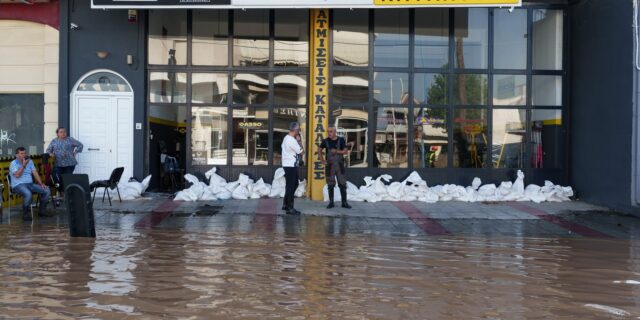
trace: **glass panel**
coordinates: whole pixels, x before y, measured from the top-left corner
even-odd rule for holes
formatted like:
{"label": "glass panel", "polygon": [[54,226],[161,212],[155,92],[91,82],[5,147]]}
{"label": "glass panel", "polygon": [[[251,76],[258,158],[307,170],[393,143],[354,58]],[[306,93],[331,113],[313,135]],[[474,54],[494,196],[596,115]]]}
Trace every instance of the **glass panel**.
{"label": "glass panel", "polygon": [[[149,128],[149,166],[150,174],[160,179],[152,179],[153,187],[165,190],[173,190],[182,188],[181,179],[184,173],[186,161],[186,127],[188,114],[186,105],[156,105],[150,104],[148,118]],[[177,168],[171,165],[172,163],[177,163]]]}
{"label": "glass panel", "polygon": [[507,9],[495,9],[494,14],[494,69],[526,69],[527,61],[527,9],[515,9],[511,12]]}
{"label": "glass panel", "polygon": [[246,10],[248,11],[235,10],[234,13],[233,66],[267,66],[269,63],[269,10]]}
{"label": "glass panel", "polygon": [[26,149],[28,154],[35,155],[44,153],[43,145],[44,135],[44,94],[0,94],[0,156],[15,156],[15,148],[22,146]]}
{"label": "glass panel", "polygon": [[418,168],[447,168],[448,150],[447,110],[448,109],[441,108],[415,108],[414,139],[414,166]]}
{"label": "glass panel", "polygon": [[185,65],[187,61],[187,11],[163,10],[149,10],[148,37],[148,63],[158,65]]}
{"label": "glass panel", "polygon": [[368,66],[368,47],[369,43],[368,24],[368,10],[333,10],[333,52],[335,65],[358,66]]}
{"label": "glass panel", "polygon": [[334,71],[332,82],[333,80],[332,94],[334,103],[367,103],[369,100],[368,93],[369,95],[369,85],[368,72],[352,72]]}
{"label": "glass panel", "polygon": [[205,65],[228,66],[228,11],[224,10],[192,10],[192,38],[192,63],[195,65]]}
{"label": "glass panel", "polygon": [[446,68],[448,64],[449,42],[449,9],[436,9],[431,8],[427,9],[415,9],[415,67],[422,68]]}
{"label": "glass panel", "polygon": [[233,75],[233,102],[237,104],[264,104],[268,102],[269,96],[269,75],[266,73],[248,74],[250,73],[238,73]]}
{"label": "glass panel", "polygon": [[228,115],[228,109],[225,107],[193,107],[192,110],[191,148],[193,165],[227,165],[227,147],[228,127],[227,123]]}
{"label": "glass panel", "polygon": [[281,165],[281,154],[282,150],[281,146],[284,138],[289,132],[289,124],[292,122],[299,122],[301,129],[300,133],[304,147],[306,145],[307,125],[306,108],[274,108],[273,115],[273,165]]}
{"label": "glass panel", "polygon": [[267,165],[269,148],[268,141],[269,132],[268,119],[269,110],[265,108],[246,107],[248,108],[233,109],[233,136],[232,165]]}
{"label": "glass panel", "polygon": [[526,111],[514,109],[494,109],[493,115],[492,140],[493,138],[492,154],[493,166],[496,168],[523,168],[526,149],[525,140],[526,130],[525,126],[526,120]]}
{"label": "glass panel", "polygon": [[453,134],[454,144],[454,156],[453,161],[454,167],[461,168],[482,168],[487,158],[487,110],[483,109],[454,109],[454,130]]}
{"label": "glass panel", "polygon": [[526,105],[526,75],[494,75],[493,80],[493,105]]}
{"label": "glass panel", "polygon": [[532,164],[533,168],[562,168],[565,155],[564,153],[565,147],[565,140],[562,127],[562,110],[549,110],[533,109],[531,119],[531,141],[533,145],[532,150]]}
{"label": "glass panel", "polygon": [[536,106],[562,106],[562,76],[544,75],[534,75],[532,78],[532,104]]}
{"label": "glass panel", "polygon": [[274,64],[277,66],[307,66],[309,57],[309,31],[308,20],[309,15],[307,10],[275,10],[274,43]]}
{"label": "glass panel", "polygon": [[338,136],[343,137],[348,144],[350,151],[345,160],[346,167],[355,167],[364,168],[368,166],[367,162],[368,152],[368,109],[365,107],[340,107],[331,111],[329,124],[336,127]]}
{"label": "glass panel", "polygon": [[533,9],[533,38],[532,42],[533,62],[533,69],[542,70],[562,70],[563,46],[563,10]]}
{"label": "glass panel", "polygon": [[379,67],[408,67],[409,53],[409,11],[405,9],[386,9],[384,10],[375,10],[374,43],[374,66]]}
{"label": "glass panel", "polygon": [[186,103],[186,91],[187,75],[186,73],[164,72],[151,72],[149,78],[149,93],[150,102],[155,103]]}
{"label": "glass panel", "polygon": [[131,89],[127,83],[120,77],[112,73],[106,72],[99,72],[91,75],[85,78],[80,84],[77,89],[77,91],[84,91],[117,92],[131,92]]}
{"label": "glass panel", "polygon": [[408,74],[404,73],[376,72],[374,74],[374,102],[382,104],[398,104],[409,105],[409,87]]}
{"label": "glass panel", "polygon": [[485,69],[488,65],[488,10],[484,8],[457,8],[455,12],[455,65],[457,68],[480,69]]}
{"label": "glass panel", "polygon": [[400,107],[379,107],[374,108],[376,123],[374,167],[385,168],[408,168],[408,127],[409,109]]}
{"label": "glass panel", "polygon": [[228,75],[225,73],[192,73],[192,103],[203,103],[226,104],[228,93]]}
{"label": "glass panel", "polygon": [[274,104],[299,105],[306,105],[307,93],[307,79],[306,75],[286,74],[274,74]]}
{"label": "glass panel", "polygon": [[487,75],[471,74],[457,74],[453,83],[454,103],[458,105],[485,105],[488,101],[488,79]]}
{"label": "glass panel", "polygon": [[422,73],[416,73],[414,76],[414,98],[416,104],[441,105],[446,105],[448,102],[448,75],[444,74]]}

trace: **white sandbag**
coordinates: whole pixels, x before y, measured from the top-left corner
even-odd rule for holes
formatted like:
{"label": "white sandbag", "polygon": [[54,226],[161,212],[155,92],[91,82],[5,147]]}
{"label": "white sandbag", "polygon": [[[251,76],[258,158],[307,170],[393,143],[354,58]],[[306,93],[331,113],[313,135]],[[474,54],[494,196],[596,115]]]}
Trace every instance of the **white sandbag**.
{"label": "white sandbag", "polygon": [[238,179],[239,185],[245,187],[253,182],[248,176],[244,174],[240,174]]}
{"label": "white sandbag", "polygon": [[199,200],[202,201],[214,201],[218,200],[217,196],[209,188],[205,188],[202,195]]}
{"label": "white sandbag", "polygon": [[264,183],[264,181],[261,177],[253,186],[252,191],[253,194],[257,194],[259,198],[260,197],[268,196],[269,195],[271,190],[269,185]]}
{"label": "white sandbag", "polygon": [[541,188],[540,186],[533,184],[529,184],[525,189],[524,194],[524,198],[528,199],[528,200],[536,203],[540,203],[545,201],[547,197],[540,192]]}
{"label": "white sandbag", "polygon": [[430,189],[424,194],[424,195],[418,198],[418,201],[429,203],[434,203],[438,202],[439,198],[439,196],[435,192]]}
{"label": "white sandbag", "polygon": [[191,174],[185,174],[184,177],[185,180],[189,182],[192,186],[200,183],[199,179],[197,177]]}
{"label": "white sandbag", "polygon": [[374,203],[379,201],[379,197],[373,192],[368,188],[365,186],[363,186],[359,188],[357,200],[355,198],[354,201],[364,201]]}
{"label": "white sandbag", "polygon": [[400,199],[405,195],[404,190],[404,184],[400,182],[392,182],[387,188],[387,192],[390,197],[395,200],[399,200]]}
{"label": "white sandbag", "polygon": [[210,186],[214,185],[223,186],[227,184],[226,180],[220,176],[216,174],[218,168],[214,167],[213,168],[209,170],[205,173],[205,177],[209,180],[209,184]]}
{"label": "white sandbag", "polygon": [[297,198],[304,197],[306,193],[306,189],[307,183],[306,179],[304,180],[299,181],[299,183],[298,187],[294,193],[294,197],[299,197]]}
{"label": "white sandbag", "polygon": [[496,185],[494,184],[489,184],[481,186],[478,190],[478,194],[484,198],[495,197],[497,189]]}
{"label": "white sandbag", "polygon": [[232,198],[232,193],[225,189],[224,190],[217,193],[216,192],[216,197],[220,200],[228,200]]}
{"label": "white sandbag", "polygon": [[519,196],[523,196],[524,194],[524,174],[521,170],[517,170],[517,178],[515,182],[513,183],[512,188],[512,195],[517,197]]}
{"label": "white sandbag", "polygon": [[240,184],[238,181],[234,181],[232,182],[228,182],[225,186],[225,187],[228,191],[232,193]]}
{"label": "white sandbag", "polygon": [[511,192],[512,187],[513,183],[509,181],[505,182],[502,182],[496,191],[496,196],[498,199],[498,201],[504,201],[504,198],[510,194]]}
{"label": "white sandbag", "polygon": [[482,184],[481,179],[477,177],[475,177],[472,181],[472,186],[473,190],[478,190],[479,188]]}
{"label": "white sandbag", "polygon": [[428,185],[426,183],[421,177],[418,172],[414,171],[402,182],[406,185],[407,183],[411,183],[413,185],[424,186]]}
{"label": "white sandbag", "polygon": [[233,199],[240,200],[245,200],[249,198],[250,194],[250,193],[246,187],[241,185],[240,185],[234,189],[231,193]]}

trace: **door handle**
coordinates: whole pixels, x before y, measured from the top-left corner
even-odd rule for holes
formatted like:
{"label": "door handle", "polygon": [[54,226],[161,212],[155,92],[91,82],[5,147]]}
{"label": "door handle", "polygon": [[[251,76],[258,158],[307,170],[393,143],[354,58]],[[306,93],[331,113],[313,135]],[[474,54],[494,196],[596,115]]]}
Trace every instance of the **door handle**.
{"label": "door handle", "polygon": [[100,148],[88,148],[88,151],[100,151]]}

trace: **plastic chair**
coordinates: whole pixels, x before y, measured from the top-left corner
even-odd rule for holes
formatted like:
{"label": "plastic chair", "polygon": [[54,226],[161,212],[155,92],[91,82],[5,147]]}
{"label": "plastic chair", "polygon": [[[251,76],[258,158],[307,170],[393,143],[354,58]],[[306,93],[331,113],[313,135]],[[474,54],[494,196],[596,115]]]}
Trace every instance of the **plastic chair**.
{"label": "plastic chair", "polygon": [[109,201],[109,205],[112,206],[110,194],[108,190],[110,189],[112,190],[116,188],[120,202],[122,202],[121,197],[119,191],[118,184],[121,179],[122,175],[124,171],[124,167],[118,167],[112,171],[111,175],[109,180],[103,180],[95,181],[91,183],[90,188],[93,192],[92,203],[94,202],[96,193],[97,193],[97,188],[104,188],[102,200],[103,204],[104,202],[105,195],[107,195]]}

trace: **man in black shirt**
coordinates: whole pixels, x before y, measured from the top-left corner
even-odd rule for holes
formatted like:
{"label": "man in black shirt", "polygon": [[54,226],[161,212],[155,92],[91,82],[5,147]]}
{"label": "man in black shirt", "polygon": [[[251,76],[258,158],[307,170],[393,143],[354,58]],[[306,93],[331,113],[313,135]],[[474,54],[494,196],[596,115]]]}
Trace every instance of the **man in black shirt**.
{"label": "man in black shirt", "polygon": [[[325,164],[325,172],[329,198],[330,202],[327,208],[334,208],[334,188],[337,182],[339,186],[342,202],[342,207],[350,209],[351,207],[347,201],[347,190],[345,174],[344,155],[348,155],[347,142],[342,138],[337,136],[336,127],[328,127],[328,137],[322,141],[318,154],[319,160]],[[326,151],[326,161],[324,154]]]}

